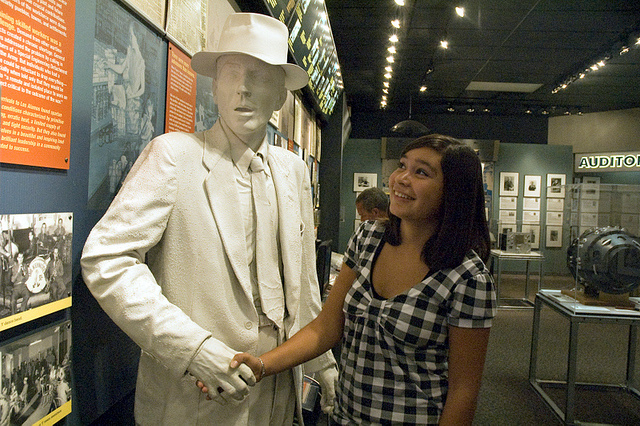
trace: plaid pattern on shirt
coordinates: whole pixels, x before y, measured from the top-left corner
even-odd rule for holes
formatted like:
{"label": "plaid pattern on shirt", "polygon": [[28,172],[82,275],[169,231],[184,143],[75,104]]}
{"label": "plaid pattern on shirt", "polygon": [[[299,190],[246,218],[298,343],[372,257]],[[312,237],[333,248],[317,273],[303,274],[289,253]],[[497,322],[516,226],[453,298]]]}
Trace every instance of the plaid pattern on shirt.
{"label": "plaid pattern on shirt", "polygon": [[341,366],[334,420],[339,424],[426,425],[437,424],[445,402],[448,384],[448,325],[471,328],[489,327],[496,312],[496,296],[492,277],[482,261],[472,250],[458,267],[431,272],[424,280],[405,292],[389,299],[380,298],[372,289],[371,274],[377,256],[383,245],[384,225],[372,221],[363,223],[350,240],[345,255],[345,263],[358,274],[344,302],[345,323],[340,362]]}

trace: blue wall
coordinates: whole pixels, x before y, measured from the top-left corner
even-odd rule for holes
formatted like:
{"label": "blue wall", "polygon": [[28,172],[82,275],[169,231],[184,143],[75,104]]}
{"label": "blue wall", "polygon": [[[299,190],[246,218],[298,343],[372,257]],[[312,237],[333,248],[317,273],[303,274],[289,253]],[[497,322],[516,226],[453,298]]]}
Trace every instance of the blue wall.
{"label": "blue wall", "polygon": [[381,187],[382,170],[381,153],[381,139],[349,139],[344,146],[343,151],[342,180],[340,190],[340,226],[338,251],[343,253],[350,238],[354,230],[354,224],[356,213],[355,202],[357,195],[353,190],[353,185],[354,173],[376,173],[378,176],[378,187]]}
{"label": "blue wall", "polygon": [[[498,159],[495,164],[493,208],[493,221],[497,220],[499,212],[499,202],[500,172],[519,172],[519,186],[517,208],[517,219],[521,220],[522,214],[524,175],[540,175],[542,180],[540,211],[541,222],[540,251],[545,257],[544,266],[544,274],[557,274],[564,275],[569,273],[566,264],[566,248],[569,242],[569,232],[563,232],[563,248],[546,248],[545,243],[545,234],[544,223],[546,216],[546,174],[565,174],[567,184],[573,183],[573,155],[571,146],[553,145],[519,144],[500,143]],[[515,269],[520,265],[505,265],[505,270]]]}

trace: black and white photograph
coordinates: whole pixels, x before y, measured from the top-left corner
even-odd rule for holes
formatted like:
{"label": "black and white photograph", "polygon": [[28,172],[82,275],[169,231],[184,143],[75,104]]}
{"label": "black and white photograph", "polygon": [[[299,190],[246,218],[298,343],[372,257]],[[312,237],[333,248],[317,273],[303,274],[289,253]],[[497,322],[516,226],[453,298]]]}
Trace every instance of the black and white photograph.
{"label": "black and white photograph", "polygon": [[500,196],[518,196],[518,180],[519,174],[511,172],[500,172]]}
{"label": "black and white photograph", "polygon": [[377,187],[377,173],[354,173],[354,189],[353,187],[354,192],[360,192],[366,189],[370,188]]}
{"label": "black and white photograph", "polygon": [[562,247],[562,226],[546,226],[546,246],[554,248]]}
{"label": "black and white photograph", "polygon": [[[0,331],[70,306],[72,265],[73,213],[48,213],[39,214],[1,215],[0,219],[2,230],[0,251],[2,266],[0,281],[0,296],[2,300],[0,307]],[[68,303],[50,304],[68,299]]]}
{"label": "black and white photograph", "polygon": [[102,209],[108,207],[142,149],[156,136],[164,132],[164,92],[166,88],[160,86],[165,82],[166,56],[166,46],[158,35],[113,0],[97,0],[93,64],[93,97],[89,162],[88,205],[90,209]]}
{"label": "black and white photograph", "polygon": [[565,192],[566,174],[547,174],[547,198],[565,198]]}
{"label": "black and white photograph", "polygon": [[540,245],[540,225],[522,224],[522,232],[530,232],[531,234],[530,245],[531,249],[539,249]]}
{"label": "black and white photograph", "polygon": [[64,321],[36,331],[26,336],[0,346],[0,355],[2,360],[1,369],[0,421],[3,426],[10,426],[55,423],[71,412],[71,389],[70,385],[71,363],[70,357],[71,349],[71,321]]}
{"label": "black and white photograph", "polygon": [[524,175],[524,189],[523,193],[524,197],[540,197],[541,193],[541,175]]}

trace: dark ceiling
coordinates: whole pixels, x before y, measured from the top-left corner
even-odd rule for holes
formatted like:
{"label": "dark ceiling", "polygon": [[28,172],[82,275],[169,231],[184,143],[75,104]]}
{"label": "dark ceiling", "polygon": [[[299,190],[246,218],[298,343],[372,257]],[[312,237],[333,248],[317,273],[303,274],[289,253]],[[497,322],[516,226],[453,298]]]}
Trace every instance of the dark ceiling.
{"label": "dark ceiling", "polygon": [[[391,20],[399,18],[401,25],[389,91],[387,111],[398,113],[445,113],[453,108],[457,113],[492,114],[542,114],[545,110],[551,115],[621,109],[640,107],[640,45],[635,43],[640,35],[640,0],[580,0],[407,0],[404,7],[397,6],[393,0],[325,0],[342,71],[347,101],[353,113],[379,112],[383,91],[384,72],[392,31]],[[466,90],[471,82],[542,84],[532,93]],[[589,73],[556,93],[551,92],[568,78],[609,55],[605,68]],[[457,17],[455,6],[465,6],[465,18]],[[445,51],[438,46],[445,39],[450,43]],[[629,51],[621,56],[620,49],[628,45]],[[428,89],[420,94],[418,89],[424,83]]]}

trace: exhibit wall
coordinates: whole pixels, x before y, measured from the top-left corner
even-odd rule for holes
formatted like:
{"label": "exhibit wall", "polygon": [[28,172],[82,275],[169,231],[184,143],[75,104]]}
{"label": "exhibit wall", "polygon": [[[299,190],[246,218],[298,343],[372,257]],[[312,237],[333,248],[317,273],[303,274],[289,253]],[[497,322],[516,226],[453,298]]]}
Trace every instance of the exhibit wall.
{"label": "exhibit wall", "polygon": [[615,152],[622,151],[635,151],[640,150],[640,108],[565,116],[553,117],[549,119],[549,128],[548,143],[552,145],[572,145],[575,153],[593,153],[605,151]]}
{"label": "exhibit wall", "polygon": [[340,190],[341,205],[340,210],[340,226],[339,239],[340,237],[339,249],[341,253],[346,249],[346,245],[354,230],[354,224],[356,220],[356,211],[355,202],[358,192],[354,191],[354,174],[375,174],[377,177],[375,186],[381,187],[382,166],[381,157],[381,139],[348,139],[343,149],[343,156],[344,156],[342,180]]}
{"label": "exhibit wall", "polygon": [[[491,229],[496,235],[499,231],[497,222],[500,218],[500,211],[514,211],[516,221],[519,225],[527,212],[536,212],[539,220],[537,224],[532,222],[526,225],[540,226],[539,233],[539,249],[544,256],[544,274],[565,275],[569,273],[566,264],[566,252],[560,247],[548,247],[545,238],[547,203],[550,195],[547,190],[547,182],[549,175],[563,177],[566,183],[571,183],[573,176],[573,155],[571,146],[555,145],[520,144],[500,143],[499,148],[498,158],[495,164],[493,210]],[[514,189],[515,208],[500,206],[501,199],[512,194],[501,195],[501,173],[517,174],[517,185]],[[539,192],[537,206],[539,210],[529,210],[525,203],[529,204],[528,200],[537,197],[529,197],[525,190],[526,176],[534,176],[539,177]],[[520,264],[506,265],[505,270],[519,271]],[[563,238],[570,238],[567,234]]]}

